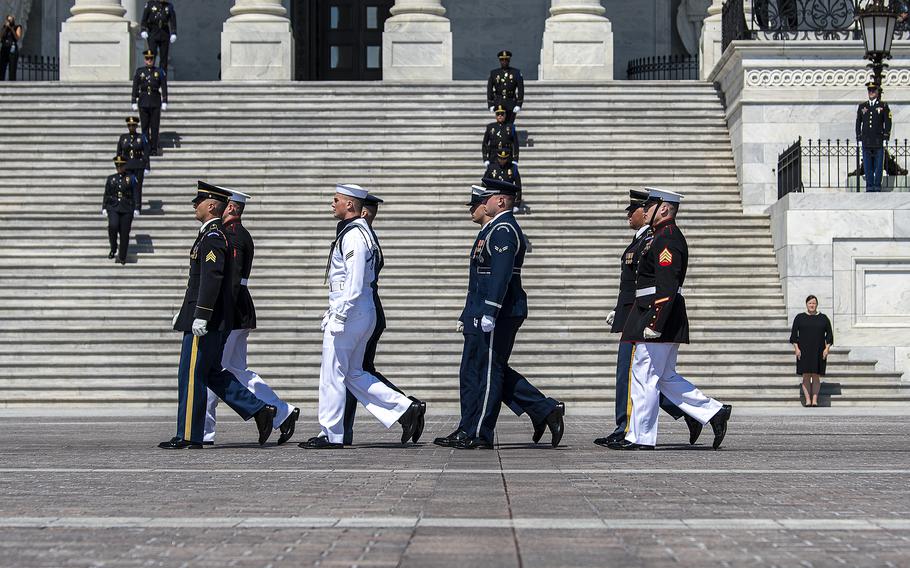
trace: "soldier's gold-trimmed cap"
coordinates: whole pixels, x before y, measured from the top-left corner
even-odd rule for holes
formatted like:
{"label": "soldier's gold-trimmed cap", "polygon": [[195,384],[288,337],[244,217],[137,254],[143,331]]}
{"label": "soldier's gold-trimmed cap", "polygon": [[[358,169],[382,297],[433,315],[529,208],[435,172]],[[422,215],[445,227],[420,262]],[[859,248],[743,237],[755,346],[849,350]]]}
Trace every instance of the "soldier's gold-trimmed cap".
{"label": "soldier's gold-trimmed cap", "polygon": [[636,189],[629,190],[630,201],[629,205],[624,209],[628,212],[634,211],[634,210],[644,206],[644,205],[648,200],[650,192]]}
{"label": "soldier's gold-trimmed cap", "polygon": [[129,125],[139,125],[140,120],[136,117],[130,116],[125,119],[128,126]]}
{"label": "soldier's gold-trimmed cap", "polygon": [[499,104],[495,109],[494,113],[497,115],[501,114],[505,115],[507,112],[505,108],[504,108],[502,104]]}
{"label": "soldier's gold-trimmed cap", "polygon": [[498,58],[501,59],[511,59],[512,55],[512,52],[507,50],[503,50],[498,53]]}
{"label": "soldier's gold-trimmed cap", "polygon": [[144,59],[145,58],[154,58],[156,54],[153,50],[148,49],[143,52]]}
{"label": "soldier's gold-trimmed cap", "polygon": [[867,89],[867,90],[871,90],[875,89],[875,90],[879,89],[879,85],[874,81],[868,81],[865,85]]}
{"label": "soldier's gold-trimmed cap", "polygon": [[124,165],[128,162],[127,161],[123,156],[118,155],[114,157],[113,161],[116,166],[120,166]]}
{"label": "soldier's gold-trimmed cap", "polygon": [[196,204],[207,199],[212,199],[226,203],[229,201],[232,196],[233,192],[226,188],[221,187],[199,180],[197,182],[197,194],[193,200],[193,204]]}
{"label": "soldier's gold-trimmed cap", "polygon": [[496,157],[503,159],[510,158],[512,154],[510,149],[505,147],[498,150],[496,155],[498,156]]}

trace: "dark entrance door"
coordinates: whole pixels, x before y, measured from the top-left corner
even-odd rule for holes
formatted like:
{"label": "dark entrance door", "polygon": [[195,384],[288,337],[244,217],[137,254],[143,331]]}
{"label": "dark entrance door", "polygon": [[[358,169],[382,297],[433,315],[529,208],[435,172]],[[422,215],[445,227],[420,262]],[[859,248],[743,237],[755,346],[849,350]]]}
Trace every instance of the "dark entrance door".
{"label": "dark entrance door", "polygon": [[292,3],[292,16],[297,44],[297,64],[296,79],[301,80],[380,80],[382,76],[382,29],[395,0],[303,0]]}

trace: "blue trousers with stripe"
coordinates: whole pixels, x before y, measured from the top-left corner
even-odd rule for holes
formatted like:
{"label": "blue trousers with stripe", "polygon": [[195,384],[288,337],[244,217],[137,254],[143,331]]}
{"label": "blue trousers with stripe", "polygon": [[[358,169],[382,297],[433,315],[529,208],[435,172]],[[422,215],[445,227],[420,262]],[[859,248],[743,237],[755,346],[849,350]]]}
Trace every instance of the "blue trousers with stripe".
{"label": "blue trousers with stripe", "polygon": [[177,438],[199,443],[203,441],[208,388],[233,409],[244,420],[248,420],[266,404],[256,397],[228,371],[221,366],[224,346],[228,336],[228,332],[209,331],[205,336],[197,337],[190,333],[184,333],[178,375]]}
{"label": "blue trousers with stripe", "polygon": [[[613,434],[627,432],[631,374],[631,363],[634,345],[629,342],[620,342],[617,360],[616,373],[616,393],[615,416],[616,427]],[[671,402],[661,393],[659,406],[676,421],[684,415],[682,410]]]}
{"label": "blue trousers with stripe", "polygon": [[505,404],[518,414],[523,409],[534,423],[540,423],[555,409],[557,401],[545,396],[522,375],[509,366],[509,361],[517,333],[524,320],[523,318],[498,318],[493,332],[487,333],[464,333],[465,341],[460,369],[461,421],[459,427],[471,436],[478,436],[492,443],[501,403]]}

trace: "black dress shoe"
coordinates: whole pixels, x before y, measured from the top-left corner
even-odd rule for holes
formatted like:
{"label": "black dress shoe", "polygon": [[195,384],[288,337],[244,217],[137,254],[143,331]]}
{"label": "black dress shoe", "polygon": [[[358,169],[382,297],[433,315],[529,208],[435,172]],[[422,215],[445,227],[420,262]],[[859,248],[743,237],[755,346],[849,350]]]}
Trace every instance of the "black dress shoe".
{"label": "black dress shoe", "polygon": [[294,433],[296,424],[300,413],[299,408],[295,408],[290,414],[282,423],[279,428],[281,433],[276,445],[281,445],[290,440]]}
{"label": "black dress shoe", "polygon": [[558,402],[554,410],[546,417],[545,422],[550,431],[552,436],[551,441],[551,446],[556,448],[559,444],[564,434],[564,422],[565,406],[563,402]]}
{"label": "black dress shoe", "polygon": [[299,448],[312,449],[343,449],[345,444],[329,442],[325,436],[315,436],[304,442],[298,444]]}
{"label": "black dress shoe", "polygon": [[127,259],[118,259],[118,261],[117,262],[122,265],[125,265],[127,261],[125,260]]}
{"label": "black dress shoe", "polygon": [[702,424],[693,418],[688,415],[684,415],[684,419],[688,427],[690,436],[689,441],[690,445],[694,445],[702,432],[703,426]]}
{"label": "black dress shoe", "polygon": [[114,259],[114,258],[116,254],[116,249],[111,249],[108,256],[108,259]]}
{"label": "black dress shoe", "polygon": [[158,447],[162,449],[176,450],[183,449],[203,449],[203,444],[185,440],[175,437],[168,441],[159,443]]}
{"label": "black dress shoe", "polygon": [[412,403],[398,421],[402,426],[403,429],[401,437],[401,443],[404,444],[408,442],[414,435],[417,431],[421,414],[421,407],[419,403],[413,402]]}
{"label": "black dress shoe", "polygon": [[211,446],[215,445],[215,442],[213,441],[204,441],[201,443],[205,446]]}
{"label": "black dress shoe", "polygon": [[607,446],[610,449],[624,451],[653,450],[654,450],[656,446],[633,443],[624,439],[619,442],[611,443]]}
{"label": "black dress shoe", "polygon": [[732,409],[732,405],[723,405],[721,409],[710,419],[710,423],[714,432],[713,449],[718,449],[721,445],[727,432],[727,423],[731,417]]}
{"label": "black dress shoe", "polygon": [[493,443],[486,440],[481,437],[469,437],[455,443],[454,448],[459,449],[493,449]]}
{"label": "black dress shoe", "polygon": [[259,445],[264,445],[267,440],[271,435],[273,427],[272,427],[274,419],[277,413],[277,407],[270,405],[264,405],[254,416],[259,434]]}
{"label": "black dress shoe", "polygon": [[454,447],[459,442],[468,438],[468,434],[460,429],[458,429],[446,437],[438,437],[434,439],[433,444],[444,447]]}
{"label": "black dress shoe", "polygon": [[417,426],[411,440],[414,444],[418,442],[424,430],[425,424],[426,403],[412,397],[408,397],[420,406],[419,411]]}
{"label": "black dress shoe", "polygon": [[533,423],[533,429],[532,442],[536,444],[540,441],[547,427],[546,420],[538,423]]}
{"label": "black dress shoe", "polygon": [[624,432],[613,432],[609,436],[595,439],[594,442],[596,444],[605,447],[609,447],[610,444],[617,444],[621,442],[624,438],[625,434]]}

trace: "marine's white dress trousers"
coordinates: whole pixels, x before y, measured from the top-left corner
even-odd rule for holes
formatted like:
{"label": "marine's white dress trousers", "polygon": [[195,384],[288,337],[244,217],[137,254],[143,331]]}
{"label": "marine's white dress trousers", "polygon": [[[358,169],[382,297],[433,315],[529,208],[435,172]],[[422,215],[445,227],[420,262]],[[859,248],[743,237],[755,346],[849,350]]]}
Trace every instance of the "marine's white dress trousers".
{"label": "marine's white dress trousers", "polygon": [[[346,389],[350,391],[366,409],[388,428],[394,424],[413,402],[402,394],[391,389],[362,368],[365,348],[375,326],[376,318],[372,287],[375,277],[375,263],[378,258],[378,247],[365,220],[359,217],[344,229],[333,251],[328,272],[329,296],[328,325],[324,331],[319,396],[319,420],[322,431],[330,443],[343,443],[343,426]],[[337,331],[342,324],[343,330]]]}

